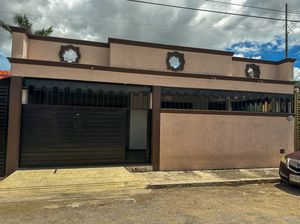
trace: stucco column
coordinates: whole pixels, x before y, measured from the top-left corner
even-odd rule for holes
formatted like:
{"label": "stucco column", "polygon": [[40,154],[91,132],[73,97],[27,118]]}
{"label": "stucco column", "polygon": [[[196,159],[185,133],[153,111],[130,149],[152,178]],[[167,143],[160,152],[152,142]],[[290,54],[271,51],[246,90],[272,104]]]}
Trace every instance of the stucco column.
{"label": "stucco column", "polygon": [[283,60],[282,60],[278,62],[277,69],[277,75],[275,74],[273,74],[277,76],[272,79],[285,80],[292,81],[294,78],[294,65],[295,59],[288,58]]}
{"label": "stucco column", "polygon": [[160,170],[160,120],[161,100],[161,87],[157,86],[153,86],[152,91],[152,162],[153,170],[157,171]]}
{"label": "stucco column", "polygon": [[8,125],[7,142],[6,165],[5,176],[9,175],[15,171],[18,167],[19,157],[20,132],[21,110],[21,105],[22,83],[22,77],[11,77],[9,95],[9,108]]}
{"label": "stucco column", "polygon": [[12,50],[11,57],[14,58],[27,58],[28,44],[28,37],[26,33],[20,32],[13,32],[12,39]]}

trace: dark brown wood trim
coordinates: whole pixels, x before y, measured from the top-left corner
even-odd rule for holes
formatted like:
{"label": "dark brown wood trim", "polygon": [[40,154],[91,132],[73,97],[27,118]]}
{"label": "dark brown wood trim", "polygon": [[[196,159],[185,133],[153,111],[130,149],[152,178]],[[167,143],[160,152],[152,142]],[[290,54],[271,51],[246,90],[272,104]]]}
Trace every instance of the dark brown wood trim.
{"label": "dark brown wood trim", "polygon": [[10,26],[11,31],[13,32],[17,32],[26,34],[28,37],[29,35],[28,31],[24,28],[14,26]]}
{"label": "dark brown wood trim", "polygon": [[91,46],[102,47],[108,48],[110,46],[106,43],[98,42],[93,41],[81,40],[67,38],[53,37],[49,36],[45,36],[29,35],[28,38],[31,39],[35,40],[48,41],[64,43],[74,44],[85,45]]}
{"label": "dark brown wood trim", "polygon": [[12,58],[8,58],[10,63],[19,64],[26,64],[46,66],[66,67],[73,68],[86,69],[97,70],[117,72],[128,73],[144,74],[153,75],[165,76],[180,77],[188,78],[207,79],[222,80],[241,81],[252,82],[263,83],[282,84],[291,85],[295,85],[295,81],[274,80],[268,79],[255,79],[243,77],[224,76],[218,75],[210,75],[190,73],[157,71],[151,70],[134,69],[115,67],[84,64],[75,64],[58,62],[52,61],[34,60],[30,59]]}
{"label": "dark brown wood trim", "polygon": [[161,87],[155,86],[153,86],[152,89],[152,138],[151,142],[152,148],[152,162],[153,170],[156,171],[160,170],[160,121],[161,101]]}
{"label": "dark brown wood trim", "polygon": [[0,180],[5,174],[6,152],[7,152],[7,138],[8,118],[9,96],[9,94],[10,78],[4,78],[0,80],[1,96],[1,102],[0,100],[1,110],[0,131],[1,135],[0,142]]}
{"label": "dark brown wood trim", "polygon": [[10,85],[9,102],[9,108],[8,127],[7,142],[6,165],[6,172],[5,174],[6,176],[12,173],[18,168],[19,154],[20,132],[21,111],[21,107],[22,83],[22,78],[20,77],[11,77]]}
{"label": "dark brown wood trim", "polygon": [[278,61],[273,61],[257,59],[246,58],[236,57],[232,57],[232,60],[235,61],[239,61],[252,63],[256,63],[269,64],[278,65],[283,63],[290,62],[294,63],[296,60],[297,59],[289,58]]}
{"label": "dark brown wood trim", "polygon": [[76,52],[77,57],[76,57],[75,61],[71,62],[72,63],[78,64],[80,60],[81,56],[80,49],[79,47],[76,47],[72,45],[61,45],[61,48],[59,52],[59,57],[61,62],[69,63],[66,61],[68,60],[65,61],[64,55],[66,51],[71,49],[72,50],[75,52]]}
{"label": "dark brown wood trim", "polygon": [[286,62],[290,62],[294,63],[297,59],[293,58],[288,58],[284,59],[276,62],[279,64],[286,63]]}
{"label": "dark brown wood trim", "polygon": [[[185,55],[176,51],[174,52],[169,52],[168,51],[166,60],[167,68],[168,70],[177,71],[183,71],[184,69],[185,61],[184,56]],[[180,64],[179,65],[179,66],[175,68],[171,66],[170,61],[171,57],[175,57],[178,58]]]}
{"label": "dark brown wood trim", "polygon": [[231,56],[235,53],[233,52],[217,50],[206,49],[200,48],[196,48],[183,46],[179,46],[162,44],[145,42],[130,40],[120,39],[112,38],[108,38],[108,42],[109,44],[114,43],[126,45],[140,46],[145,47],[156,48],[174,50],[183,51],[196,52],[212,54],[224,55]]}
{"label": "dark brown wood trim", "polygon": [[274,113],[268,112],[270,113],[260,112],[250,112],[232,111],[219,111],[201,110],[196,110],[178,109],[161,109],[161,112],[164,113],[171,113],[190,114],[203,114],[222,115],[230,115],[249,116],[263,116],[278,117],[282,117],[295,116],[295,114],[293,113]]}

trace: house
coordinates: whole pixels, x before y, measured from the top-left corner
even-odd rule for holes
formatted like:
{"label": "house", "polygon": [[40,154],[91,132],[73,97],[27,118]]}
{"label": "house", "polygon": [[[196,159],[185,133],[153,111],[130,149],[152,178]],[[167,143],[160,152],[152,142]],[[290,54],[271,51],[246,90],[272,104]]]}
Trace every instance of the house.
{"label": "house", "polygon": [[10,71],[4,70],[0,70],[0,79],[3,79],[11,77],[10,76]]}
{"label": "house", "polygon": [[279,61],[269,61],[234,57],[232,52],[151,43],[111,38],[105,43],[53,37],[33,36],[20,28],[12,27],[12,38],[11,77],[7,86],[9,90],[7,105],[7,147],[2,149],[6,156],[5,173],[9,174],[20,168],[117,165],[124,164],[151,164],[154,170],[180,170],[277,167],[282,153],[292,152],[294,148],[293,67],[294,59],[286,59]]}

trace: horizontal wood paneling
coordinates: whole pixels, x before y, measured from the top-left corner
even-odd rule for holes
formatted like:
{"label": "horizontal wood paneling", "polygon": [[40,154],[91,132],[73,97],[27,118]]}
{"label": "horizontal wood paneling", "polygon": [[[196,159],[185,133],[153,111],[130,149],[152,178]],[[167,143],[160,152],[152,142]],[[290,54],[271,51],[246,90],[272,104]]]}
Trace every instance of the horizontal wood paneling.
{"label": "horizontal wood paneling", "polygon": [[22,112],[22,125],[20,167],[49,166],[70,166],[93,165],[110,164],[125,163],[125,158],[126,137],[127,123],[127,110],[118,108],[104,108],[43,105],[23,105]]}
{"label": "horizontal wood paneling", "polygon": [[4,176],[5,172],[5,160],[6,152],[7,132],[7,127],[8,109],[8,98],[9,92],[8,94],[9,88],[9,81],[7,80],[0,80],[0,176]]}

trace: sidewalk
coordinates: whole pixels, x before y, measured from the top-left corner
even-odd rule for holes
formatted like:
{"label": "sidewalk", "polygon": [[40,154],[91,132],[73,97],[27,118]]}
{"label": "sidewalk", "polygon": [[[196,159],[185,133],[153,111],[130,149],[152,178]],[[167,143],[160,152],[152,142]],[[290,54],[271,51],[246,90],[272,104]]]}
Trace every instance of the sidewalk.
{"label": "sidewalk", "polygon": [[149,182],[148,188],[155,189],[160,188],[181,187],[206,186],[231,185],[251,184],[256,183],[270,183],[279,181],[278,170],[277,168],[270,168],[266,169],[243,169],[221,170],[192,171],[161,172],[147,172],[143,174]]}
{"label": "sidewalk", "polygon": [[67,169],[23,170],[19,170],[0,182],[0,202],[26,201],[29,200],[62,200],[68,197],[109,197],[112,195],[115,197],[124,193],[134,193],[150,191],[152,189],[176,187],[197,186],[237,185],[258,183],[275,182],[279,182],[278,169],[246,169],[224,170],[190,171],[154,172],[131,172],[124,167],[111,167],[109,168],[93,168]]}

